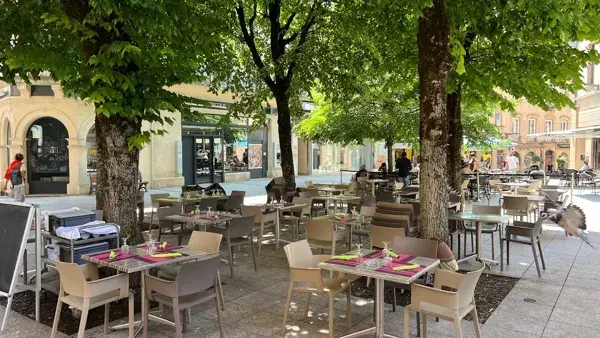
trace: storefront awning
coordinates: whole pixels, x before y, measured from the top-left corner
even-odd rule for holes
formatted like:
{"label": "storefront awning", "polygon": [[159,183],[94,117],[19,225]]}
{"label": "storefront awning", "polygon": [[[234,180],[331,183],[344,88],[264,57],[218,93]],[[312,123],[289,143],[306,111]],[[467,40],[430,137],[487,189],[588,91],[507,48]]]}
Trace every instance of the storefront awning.
{"label": "storefront awning", "polygon": [[561,138],[565,139],[576,138],[600,138],[600,126],[594,126],[590,127],[580,128],[562,131],[549,132],[533,134],[527,135],[530,137],[542,137]]}

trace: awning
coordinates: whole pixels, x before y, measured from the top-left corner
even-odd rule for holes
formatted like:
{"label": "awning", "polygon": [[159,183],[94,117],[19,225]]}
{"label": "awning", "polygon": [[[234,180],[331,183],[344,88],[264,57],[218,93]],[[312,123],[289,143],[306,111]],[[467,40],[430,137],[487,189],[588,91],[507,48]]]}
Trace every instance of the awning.
{"label": "awning", "polygon": [[561,138],[565,139],[576,138],[600,138],[600,126],[594,126],[590,127],[580,128],[562,131],[549,132],[533,134],[529,134],[528,137],[542,137]]}

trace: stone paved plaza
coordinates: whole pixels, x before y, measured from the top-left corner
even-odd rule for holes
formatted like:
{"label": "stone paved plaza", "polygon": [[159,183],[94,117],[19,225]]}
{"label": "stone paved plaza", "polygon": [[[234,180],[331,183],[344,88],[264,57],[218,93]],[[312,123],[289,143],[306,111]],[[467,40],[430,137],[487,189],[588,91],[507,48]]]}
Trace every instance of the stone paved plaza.
{"label": "stone paved plaza", "polygon": [[[482,337],[600,337],[597,324],[600,319],[600,265],[597,252],[577,238],[565,236],[564,231],[550,225],[544,227],[542,242],[547,269],[538,278],[530,247],[525,245],[511,244],[511,264],[501,273],[498,266],[492,266],[492,272],[521,279],[482,327]],[[258,271],[254,271],[248,249],[237,252],[233,279],[229,273],[229,267],[223,264],[220,270],[224,285],[225,310],[223,320],[226,337],[327,337],[327,298],[313,296],[308,319],[301,314],[306,301],[305,295],[293,296],[287,328],[283,329],[283,307],[288,286],[289,270],[283,249],[276,250],[272,240],[263,246],[263,254],[257,258]],[[373,300],[353,297],[352,328],[346,327],[345,310],[345,295],[336,301],[334,331],[336,337],[372,326]],[[213,301],[204,305],[193,309],[190,330],[184,337],[219,337]],[[50,337],[50,328],[14,312],[12,312],[5,332],[0,333],[0,337]],[[598,222],[600,196],[587,194],[576,196],[575,201],[586,213],[590,239],[596,247],[600,247],[600,226]],[[32,198],[28,201],[50,208],[57,206],[73,205],[93,209],[93,196],[56,197]],[[248,201],[265,200],[264,186],[268,180],[255,180],[246,183],[222,184],[228,192],[233,189],[248,190]],[[390,305],[386,304],[385,323],[386,333],[402,336],[403,324],[402,308],[392,314]],[[454,328],[450,322],[428,321],[428,337],[454,337]],[[175,336],[171,327],[151,322],[149,336],[161,338]],[[339,182],[339,174],[314,177],[300,177],[299,182],[310,178],[314,182]],[[491,258],[491,244],[488,235],[484,235],[482,252],[484,257]],[[463,321],[463,337],[475,337],[472,322]],[[86,337],[103,337],[101,326],[86,331]],[[127,337],[126,331],[110,333],[107,337]],[[282,238],[290,240],[293,233],[284,227]],[[411,320],[412,335],[416,337],[416,320]],[[524,301],[525,298],[535,299],[534,303]],[[176,193],[178,188],[164,189]],[[166,236],[167,240],[174,241],[174,237]],[[496,259],[500,246],[496,245]],[[111,324],[125,322],[121,320]]]}

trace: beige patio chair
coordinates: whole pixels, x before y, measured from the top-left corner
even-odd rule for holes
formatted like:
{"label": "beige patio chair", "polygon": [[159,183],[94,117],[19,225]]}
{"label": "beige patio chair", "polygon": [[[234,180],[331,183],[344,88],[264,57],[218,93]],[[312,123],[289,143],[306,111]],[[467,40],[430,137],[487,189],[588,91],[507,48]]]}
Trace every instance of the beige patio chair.
{"label": "beige patio chair", "polygon": [[60,275],[60,288],[53,325],[51,333],[51,338],[56,338],[59,320],[63,303],[81,311],[81,317],[77,338],[83,338],[88,317],[89,310],[104,305],[104,334],[108,333],[109,313],[109,303],[127,298],[129,299],[129,338],[133,337],[134,302],[133,295],[129,293],[129,274],[121,274],[101,279],[99,279],[98,269],[95,264],[78,265],[74,263],[68,263],[57,261],[55,263]]}
{"label": "beige patio chair", "polygon": [[[501,237],[500,228],[501,224],[487,224],[483,223],[481,228],[482,234],[490,234],[491,238],[491,242],[492,260],[495,260],[495,246],[494,233],[498,232],[499,244],[502,239]],[[474,214],[484,214],[501,215],[503,209],[499,206],[495,206],[473,205],[472,212]],[[464,223],[465,237],[465,242],[463,256],[466,256],[466,234],[469,233],[471,238],[471,247],[472,251],[475,251],[474,242],[474,235],[477,231],[476,225],[471,223],[466,222]]]}
{"label": "beige patio chair", "polygon": [[[370,235],[370,225],[366,224],[361,224],[361,226],[354,229],[353,230],[352,235],[354,236],[358,236],[359,240],[359,244],[362,244],[362,238],[365,237],[369,237]],[[360,215],[367,218],[371,218],[374,216],[375,212],[375,207],[373,206],[361,206],[360,209]]]}
{"label": "beige patio chair", "polygon": [[276,231],[277,211],[263,214],[261,206],[256,206],[240,205],[241,216],[254,216],[254,227],[259,229],[259,235],[257,239],[259,248],[258,249],[258,254],[261,255],[262,245],[262,241],[264,234],[265,229],[270,229]]}
{"label": "beige patio chair", "polygon": [[295,238],[297,240],[299,236],[299,232],[300,224],[303,224],[305,220],[311,217],[311,209],[312,199],[304,197],[294,197],[292,203],[297,204],[303,204],[306,206],[293,208],[289,213],[280,216],[280,221],[288,223],[293,227]]}
{"label": "beige patio chair", "polygon": [[391,245],[395,237],[405,237],[405,229],[400,227],[387,227],[383,226],[371,225],[370,238],[371,236],[371,249],[380,249],[384,248],[383,242],[387,242],[389,243],[388,247],[391,249]]}
{"label": "beige patio chair", "polygon": [[[438,255],[438,249],[439,245],[436,240],[399,236],[395,236],[393,239],[393,243],[392,250],[397,253],[407,254],[416,257],[423,257],[436,259]],[[411,285],[408,284],[394,283],[387,282],[386,285],[391,285],[393,288],[393,297],[394,301],[392,304],[392,311],[396,312],[396,291],[399,290],[402,292],[405,290],[410,290]],[[425,285],[427,283],[428,275],[426,272],[424,275],[414,281],[414,283]],[[420,335],[420,317],[417,313],[417,334]]]}
{"label": "beige patio chair", "polygon": [[229,255],[230,276],[233,278],[233,271],[234,261],[233,248],[242,246],[243,245],[249,245],[251,248],[252,257],[255,271],[257,271],[257,267],[253,239],[253,216],[244,216],[242,217],[238,217],[231,219],[226,225],[224,230],[222,227],[210,226],[209,231],[222,234],[224,243],[227,247]]}
{"label": "beige patio chair", "polygon": [[151,216],[149,230],[153,229],[152,228],[153,222],[153,216],[155,212],[156,211],[154,210],[159,208],[159,204],[158,200],[160,199],[167,198],[171,195],[168,193],[161,193],[157,194],[150,194],[151,204]]}
{"label": "beige patio chair", "polygon": [[[531,246],[538,275],[541,278],[541,273],[537,256],[536,247],[536,243],[539,250],[539,253],[543,268],[545,271],[545,263],[541,243],[539,237],[541,233],[543,218],[539,218],[536,223],[514,221],[512,225],[505,226],[505,239],[507,247],[506,254],[507,252],[507,257],[506,264],[509,265],[510,251],[510,243],[514,242]],[[503,270],[503,256],[501,253],[501,270]]]}
{"label": "beige patio chair", "polygon": [[[187,245],[190,249],[208,253],[219,253],[223,235],[218,233],[211,232],[193,231]],[[180,269],[180,265],[170,265],[159,269],[158,273],[158,277],[164,279],[171,280],[175,280]],[[219,272],[217,272],[217,287],[220,294],[221,307],[224,311],[223,291]]]}
{"label": "beige patio chair", "polygon": [[[475,288],[482,272],[484,268],[483,263],[477,270],[463,274],[437,269],[433,287],[430,287],[418,284],[412,284],[411,289],[411,304],[405,307],[404,312],[404,338],[410,337],[410,311],[413,310],[419,313],[423,314],[423,338],[427,337],[427,316],[429,315],[453,322],[455,327],[457,337],[462,338],[461,320],[468,314],[472,314],[476,337],[481,338],[481,335],[474,296]],[[446,291],[445,288],[449,288],[457,291]]]}
{"label": "beige patio chair", "polygon": [[[213,258],[182,264],[180,269],[174,281],[162,279],[148,275],[143,275],[145,284],[146,304],[144,313],[142,314],[143,326],[143,336],[148,337],[148,314],[149,302],[153,301],[157,302],[161,305],[169,307],[173,309],[173,322],[168,324],[174,326],[175,330],[175,337],[182,338],[182,332],[187,331],[188,320],[190,317],[189,312],[191,308],[207,301],[214,299],[221,338],[224,337],[221,321],[221,310],[219,304],[219,295],[216,291],[217,275],[220,263],[220,258],[217,254]],[[181,319],[181,311],[185,311],[185,315]]]}
{"label": "beige patio chair", "polygon": [[503,197],[502,207],[507,215],[512,215],[514,219],[514,217],[519,217],[522,222],[524,217],[529,218],[530,211],[532,210],[528,201],[527,197],[520,197],[507,195]]}
{"label": "beige patio chair", "polygon": [[[187,229],[185,223],[177,222],[167,219],[167,217],[181,214],[181,203],[176,203],[171,206],[158,208],[157,212],[159,221],[159,230],[158,241],[161,241],[162,235],[173,235],[177,236],[177,241],[178,245],[181,245],[182,239],[184,236],[189,235],[192,231],[192,229]],[[179,224],[179,228],[175,229],[175,224]],[[169,229],[169,232],[163,232],[163,229]]]}
{"label": "beige patio chair", "polygon": [[316,266],[332,257],[328,255],[313,255],[307,239],[297,242],[288,244],[284,248],[290,269],[290,282],[284,310],[283,327],[285,331],[292,293],[297,292],[306,293],[308,297],[304,311],[305,317],[308,317],[311,297],[312,294],[326,294],[329,299],[329,315],[328,336],[333,338],[334,298],[343,291],[346,290],[347,304],[347,327],[351,327],[352,306],[351,297],[351,283],[354,278],[341,274],[336,278],[322,278],[321,269]]}
{"label": "beige patio chair", "polygon": [[345,228],[338,230],[336,225],[330,220],[307,219],[305,223],[306,234],[306,238],[311,248],[321,249],[322,253],[326,249],[331,250],[332,255],[335,255],[337,246],[347,244],[349,233],[349,229]]}

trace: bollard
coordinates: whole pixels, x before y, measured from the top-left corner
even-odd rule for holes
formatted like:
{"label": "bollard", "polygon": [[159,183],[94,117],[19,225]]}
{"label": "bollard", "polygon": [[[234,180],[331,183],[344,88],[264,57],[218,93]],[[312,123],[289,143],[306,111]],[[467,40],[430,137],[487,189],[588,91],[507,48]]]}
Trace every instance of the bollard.
{"label": "bollard", "polygon": [[575,180],[574,178],[575,174],[573,171],[571,174],[571,185],[570,200],[570,204],[573,204],[574,192],[574,184]]}
{"label": "bollard", "polygon": [[476,174],[477,188],[477,200],[479,203],[480,199],[480,185],[479,172],[478,170]]}

